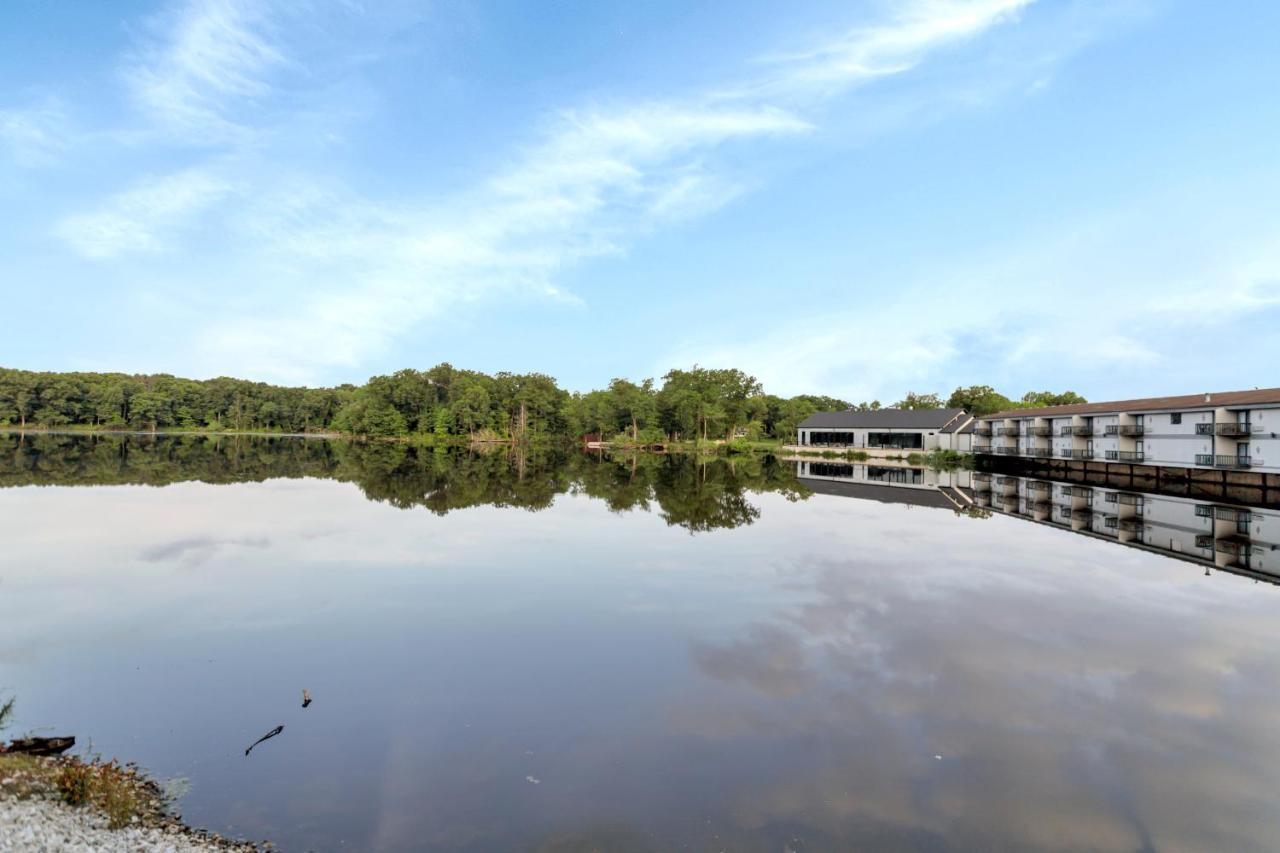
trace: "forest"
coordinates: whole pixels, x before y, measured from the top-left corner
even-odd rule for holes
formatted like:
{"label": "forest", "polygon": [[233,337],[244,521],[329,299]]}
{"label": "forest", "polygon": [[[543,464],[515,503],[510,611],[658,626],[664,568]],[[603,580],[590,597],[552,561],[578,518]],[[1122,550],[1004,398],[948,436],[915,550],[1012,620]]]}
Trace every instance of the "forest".
{"label": "forest", "polygon": [[[331,433],[372,437],[410,437],[437,443],[489,441],[532,442],[586,435],[637,445],[712,439],[790,440],[798,423],[816,411],[882,408],[879,401],[855,404],[829,396],[807,394],[786,398],[766,393],[756,378],[736,369],[672,369],[658,382],[614,379],[604,388],[583,393],[564,390],[552,377],[538,373],[485,373],[455,368],[446,362],[424,371],[409,369],[371,378],[362,386],[344,385],[328,388],[285,387],[225,377],[206,380],[185,379],[166,374],[136,375],[120,373],[42,372],[0,368],[0,427],[160,431]],[[962,407],[977,415],[1009,408],[1085,401],[1076,393],[1029,392],[1015,403],[989,386],[958,388],[945,401],[939,394],[909,392],[894,408]]]}

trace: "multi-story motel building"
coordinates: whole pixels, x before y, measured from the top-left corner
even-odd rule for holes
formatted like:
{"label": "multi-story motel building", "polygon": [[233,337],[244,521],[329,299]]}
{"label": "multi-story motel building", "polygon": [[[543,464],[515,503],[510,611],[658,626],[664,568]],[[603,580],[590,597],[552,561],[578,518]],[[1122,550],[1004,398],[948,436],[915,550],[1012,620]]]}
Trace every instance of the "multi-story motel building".
{"label": "multi-story motel building", "polygon": [[1182,497],[1027,477],[974,472],[972,497],[977,506],[1084,534],[1188,560],[1210,567],[1246,574],[1275,582],[1280,580],[1280,508],[1242,505],[1202,498]]}
{"label": "multi-story motel building", "polygon": [[961,408],[941,409],[901,409],[853,410],[815,413],[800,423],[797,428],[799,445],[809,447],[932,451],[939,449],[969,451],[974,419]]}
{"label": "multi-story motel building", "polygon": [[1280,388],[1010,410],[979,418],[973,431],[973,453],[1041,460],[1058,459],[1199,469],[1280,472]]}

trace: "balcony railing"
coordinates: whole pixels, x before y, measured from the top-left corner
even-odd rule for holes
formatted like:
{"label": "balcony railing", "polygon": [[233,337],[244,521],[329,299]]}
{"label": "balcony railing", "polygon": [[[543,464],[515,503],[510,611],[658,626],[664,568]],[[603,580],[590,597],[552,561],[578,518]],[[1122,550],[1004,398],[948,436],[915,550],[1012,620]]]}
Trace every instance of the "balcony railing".
{"label": "balcony railing", "polygon": [[1145,526],[1143,522],[1135,519],[1122,519],[1119,523],[1119,528],[1124,531],[1138,534],[1142,534],[1145,530]]}
{"label": "balcony railing", "polygon": [[1094,458],[1094,451],[1086,449],[1068,449],[1060,450],[1059,454],[1062,458],[1088,460]]}
{"label": "balcony railing", "polygon": [[1195,460],[1197,465],[1219,468],[1226,468],[1245,469],[1250,468],[1255,464],[1262,464],[1257,460],[1245,455],[1232,455],[1196,454]]}
{"label": "balcony railing", "polygon": [[1089,437],[1094,435],[1093,425],[1075,425],[1070,427],[1072,435]]}
{"label": "balcony railing", "polygon": [[1043,481],[1029,481],[1027,484],[1027,489],[1031,491],[1051,491],[1052,487],[1050,483]]}
{"label": "balcony railing", "polygon": [[974,432],[975,435],[983,437],[991,437],[993,434],[992,428],[986,425],[975,427]]}
{"label": "balcony railing", "polygon": [[1092,521],[1093,513],[1091,509],[1083,508],[1072,510],[1071,514],[1074,519],[1081,521]]}
{"label": "balcony railing", "polygon": [[1220,507],[1214,507],[1214,518],[1237,523],[1249,523],[1252,519],[1252,515],[1249,510],[1232,507]]}
{"label": "balcony railing", "polygon": [[1093,492],[1092,487],[1082,486],[1068,486],[1063,488],[1063,494],[1074,497],[1090,497]]}
{"label": "balcony railing", "polygon": [[1042,457],[1046,458],[1052,456],[1052,448],[1045,446],[1027,448],[1026,455],[1034,457]]}
{"label": "balcony railing", "polygon": [[1001,436],[1015,436],[1019,435],[1019,427],[1002,427],[1004,426],[996,428],[996,435]]}
{"label": "balcony railing", "polygon": [[1198,534],[1195,539],[1195,546],[1198,548],[1205,548],[1209,549],[1213,548],[1214,542],[1214,537],[1210,534]]}
{"label": "balcony railing", "polygon": [[1133,462],[1145,462],[1145,452],[1137,451],[1127,451],[1107,450],[1105,453],[1105,458],[1110,461]]}
{"label": "balcony railing", "polygon": [[1119,426],[1117,425],[1111,424],[1109,425],[1105,425],[1104,430],[1104,434],[1107,436],[1114,436],[1118,434]]}
{"label": "balcony railing", "polygon": [[1119,434],[1123,436],[1140,436],[1145,434],[1145,426],[1137,424],[1123,424],[1119,426]]}
{"label": "balcony railing", "polygon": [[1018,450],[1016,447],[1003,446],[995,448],[996,453],[1003,455],[1018,455]]}
{"label": "balcony railing", "polygon": [[1214,541],[1214,550],[1220,553],[1225,553],[1237,557],[1250,555],[1252,552],[1252,547],[1250,541],[1237,537],[1231,538],[1219,538]]}
{"label": "balcony railing", "polygon": [[997,478],[996,482],[997,485],[1003,487],[1011,486],[1016,486],[1019,482],[1018,478],[1005,476]]}
{"label": "balcony railing", "polygon": [[1214,429],[1215,425],[1212,423],[1197,423],[1195,431],[1196,435],[1210,435],[1214,434]]}
{"label": "balcony railing", "polygon": [[1215,424],[1215,430],[1216,434],[1226,436],[1244,436],[1251,435],[1253,431],[1253,424],[1246,422],[1222,422]]}
{"label": "balcony railing", "polygon": [[1115,492],[1105,494],[1105,501],[1109,503],[1116,503],[1131,506],[1142,506],[1144,502],[1143,496],[1139,494]]}
{"label": "balcony railing", "polygon": [[1052,428],[1048,426],[1034,426],[1027,429],[1027,434],[1036,436],[1047,437],[1052,435]]}

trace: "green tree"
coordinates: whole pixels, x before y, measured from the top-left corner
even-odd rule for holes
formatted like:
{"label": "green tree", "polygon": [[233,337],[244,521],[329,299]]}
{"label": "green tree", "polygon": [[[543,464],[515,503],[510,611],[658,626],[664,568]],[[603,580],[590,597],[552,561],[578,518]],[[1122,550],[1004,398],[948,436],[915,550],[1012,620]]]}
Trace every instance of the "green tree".
{"label": "green tree", "polygon": [[1013,406],[1012,402],[989,385],[974,385],[966,387],[958,387],[952,393],[947,402],[948,407],[964,409],[968,413],[975,416],[983,416],[1006,410]]}
{"label": "green tree", "polygon": [[1048,391],[1029,391],[1021,398],[1020,405],[1024,407],[1042,407],[1079,404],[1088,402],[1083,396],[1071,391],[1059,393]]}
{"label": "green tree", "polygon": [[938,409],[944,407],[939,394],[931,393],[921,394],[909,391],[903,399],[895,404],[893,408],[904,409]]}

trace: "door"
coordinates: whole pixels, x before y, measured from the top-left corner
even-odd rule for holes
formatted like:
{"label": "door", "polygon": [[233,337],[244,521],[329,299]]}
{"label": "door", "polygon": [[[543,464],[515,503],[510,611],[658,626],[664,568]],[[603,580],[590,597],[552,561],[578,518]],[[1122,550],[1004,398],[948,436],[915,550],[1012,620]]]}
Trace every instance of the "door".
{"label": "door", "polygon": [[1136,459],[1145,461],[1144,452],[1144,442],[1141,440],[1137,440],[1135,444],[1136,454]]}
{"label": "door", "polygon": [[1245,463],[1248,462],[1250,454],[1250,444],[1247,442],[1240,442],[1237,447],[1238,461]]}

